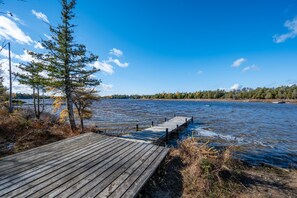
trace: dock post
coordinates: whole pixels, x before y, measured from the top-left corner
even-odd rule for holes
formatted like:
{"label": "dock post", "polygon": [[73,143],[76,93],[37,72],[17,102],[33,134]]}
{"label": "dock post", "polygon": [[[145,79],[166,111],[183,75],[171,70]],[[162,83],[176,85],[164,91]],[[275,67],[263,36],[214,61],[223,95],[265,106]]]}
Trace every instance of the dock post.
{"label": "dock post", "polygon": [[185,125],[187,128],[188,125],[188,121],[186,117],[185,119]]}
{"label": "dock post", "polygon": [[165,116],[165,121],[166,123],[167,119]]}
{"label": "dock post", "polygon": [[139,131],[139,127],[137,123],[136,126],[136,131]]}
{"label": "dock post", "polygon": [[192,124],[193,122],[193,117],[192,115],[191,122]]}
{"label": "dock post", "polygon": [[176,114],[174,114],[174,117],[176,117]]}
{"label": "dock post", "polygon": [[166,137],[165,135],[166,139],[166,143],[168,143],[168,128],[166,128]]}
{"label": "dock post", "polygon": [[154,126],[154,123],[153,120],[151,125]]}
{"label": "dock post", "polygon": [[179,137],[179,125],[176,125],[177,137],[178,139]]}

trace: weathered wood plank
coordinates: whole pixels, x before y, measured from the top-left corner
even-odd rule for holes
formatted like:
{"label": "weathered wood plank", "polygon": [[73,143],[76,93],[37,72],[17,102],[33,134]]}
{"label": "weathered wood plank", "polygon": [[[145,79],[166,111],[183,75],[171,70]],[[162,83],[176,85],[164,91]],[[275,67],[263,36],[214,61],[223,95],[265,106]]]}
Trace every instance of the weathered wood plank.
{"label": "weathered wood plank", "polygon": [[9,174],[6,176],[0,179],[0,189],[7,187],[7,185],[17,183],[27,178],[46,170],[58,165],[64,162],[66,162],[70,160],[75,157],[79,157],[83,155],[88,155],[95,148],[99,145],[103,143],[101,142],[97,142],[90,145],[85,148],[78,149],[64,156],[60,156],[57,158],[46,163],[31,167],[31,168],[21,172],[17,172],[16,174]]}
{"label": "weathered wood plank", "polygon": [[[155,159],[142,173],[132,184],[122,197],[124,198],[128,198],[135,197],[139,192],[144,185],[153,174],[157,168],[159,164],[160,164],[167,154],[168,152],[167,148],[164,148],[160,154]],[[141,170],[140,168],[139,170]]]}
{"label": "weathered wood plank", "polygon": [[92,157],[93,154],[97,152],[103,152],[106,148],[104,147],[110,143],[114,143],[114,141],[108,141],[97,144],[100,145],[92,151],[91,152],[91,149],[89,153],[80,154],[73,157],[68,160],[66,160],[62,161],[62,163],[47,167],[47,170],[46,168],[40,169],[34,169],[35,171],[32,170],[30,173],[25,175],[25,176],[18,178],[15,180],[10,180],[2,185],[1,186],[0,197],[2,193],[3,194],[26,185],[29,183],[32,188],[32,184],[29,182],[36,180],[45,175],[45,178],[48,179],[50,173],[55,173],[55,171],[59,171],[62,167],[67,169],[72,168],[67,166],[72,165],[77,165],[77,162],[85,160],[85,158]]}
{"label": "weathered wood plank", "polygon": [[[25,156],[33,153],[34,152],[38,151],[38,152],[43,150],[44,149],[52,148],[56,146],[68,144],[71,144],[71,142],[76,140],[79,139],[83,139],[87,136],[92,136],[93,133],[86,133],[84,134],[61,140],[48,144],[34,148],[30,149],[29,150],[18,153],[1,158],[0,157],[0,161],[6,159],[6,160],[11,159],[16,159],[16,158]],[[0,168],[2,165],[1,163]]]}
{"label": "weathered wood plank", "polygon": [[133,154],[137,152],[141,149],[145,147],[145,145],[143,144],[132,143],[133,147],[128,150],[127,150],[119,156],[115,157],[110,161],[103,166],[97,167],[97,169],[89,174],[85,177],[82,180],[65,191],[57,196],[55,197],[81,197],[91,189],[94,187],[94,183],[96,183],[95,178],[101,178],[102,174],[105,174],[105,172],[110,170],[112,166],[117,166],[122,163],[123,163],[124,160],[127,160],[131,154],[132,153]]}
{"label": "weathered wood plank", "polygon": [[105,187],[103,191],[96,195],[96,197],[104,198],[107,197],[121,185],[127,178],[149,158],[151,158],[151,155],[156,151],[157,147],[153,146],[152,146],[149,151],[145,153],[142,157],[126,170],[117,178],[111,183],[106,187]]}
{"label": "weathered wood plank", "polygon": [[62,167],[55,170],[49,174],[45,174],[44,176],[40,178],[35,180],[27,185],[22,186],[22,188],[17,189],[16,192],[10,193],[8,197],[11,195],[15,196],[17,194],[19,197],[23,197],[31,195],[31,197],[34,192],[37,197],[36,193],[39,193],[39,196],[57,188],[59,186],[58,190],[63,190],[63,186],[67,181],[72,181],[72,178],[78,179],[82,179],[81,174],[87,171],[92,168],[92,166],[104,161],[114,153],[123,150],[130,145],[124,142],[120,142],[114,141],[114,144],[107,149],[103,151],[100,149],[92,155],[87,159],[82,158],[79,163],[73,163],[73,162],[68,165]]}
{"label": "weathered wood plank", "polygon": [[[65,155],[69,153],[73,152],[73,150],[78,149],[84,146],[87,146],[91,144],[107,138],[106,136],[89,136],[84,138],[83,140],[82,138],[80,142],[73,142],[73,144],[68,147],[64,148],[52,148],[47,150],[49,151],[41,151],[40,155],[37,154],[33,157],[29,157],[25,159],[21,160],[17,159],[12,160],[10,159],[7,161],[4,160],[4,163],[9,161],[10,165],[7,166],[9,167],[2,168],[0,175],[0,179],[2,178],[3,174],[7,176],[10,172],[15,172],[18,170],[24,171],[25,168],[29,166],[29,168],[38,164],[46,162],[56,158],[58,156]],[[0,161],[1,165],[3,161]],[[45,152],[46,154],[43,153]]]}
{"label": "weathered wood plank", "polygon": [[94,180],[94,182],[92,182],[92,186],[95,186],[90,190],[89,190],[87,194],[84,194],[85,197],[94,197],[102,191],[102,189],[104,189],[118,177],[122,174],[130,167],[142,157],[145,153],[149,152],[149,151],[153,145],[149,145],[147,144],[146,146],[137,153],[133,155],[130,156],[132,157],[125,162],[121,163],[117,163],[117,165],[112,167],[106,171]]}
{"label": "weathered wood plank", "polygon": [[[116,190],[111,193],[109,197],[121,197],[140,176],[142,174],[144,174],[144,172],[147,168],[159,155],[165,149],[161,147],[158,147],[156,151],[148,158],[140,166],[130,175],[129,176]],[[153,171],[152,168],[151,170]],[[162,158],[161,160],[163,160]],[[143,183],[142,185],[144,185]],[[167,151],[166,152],[167,154]]]}

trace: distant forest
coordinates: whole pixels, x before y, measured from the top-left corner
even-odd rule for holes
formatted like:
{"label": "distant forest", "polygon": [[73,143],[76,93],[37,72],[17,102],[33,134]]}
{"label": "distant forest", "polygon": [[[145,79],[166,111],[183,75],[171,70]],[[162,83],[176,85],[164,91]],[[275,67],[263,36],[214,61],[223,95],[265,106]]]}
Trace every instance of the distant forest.
{"label": "distant forest", "polygon": [[275,88],[259,88],[253,89],[249,88],[245,88],[238,90],[227,91],[225,90],[200,91],[192,92],[187,92],[165,93],[165,92],[152,95],[113,95],[106,98],[115,99],[230,99],[234,100],[255,99],[270,99],[289,100],[287,99],[293,100],[297,99],[297,85],[290,86],[283,86]]}

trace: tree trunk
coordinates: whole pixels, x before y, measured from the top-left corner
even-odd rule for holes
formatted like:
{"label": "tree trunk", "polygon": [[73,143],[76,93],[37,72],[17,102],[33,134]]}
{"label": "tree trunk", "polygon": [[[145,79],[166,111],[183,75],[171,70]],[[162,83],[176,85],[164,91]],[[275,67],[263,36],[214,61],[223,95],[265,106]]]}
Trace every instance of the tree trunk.
{"label": "tree trunk", "polygon": [[66,101],[68,113],[69,120],[70,126],[72,131],[75,131],[76,129],[76,125],[74,115],[73,104],[72,99],[71,92],[70,92],[68,87],[66,87]]}
{"label": "tree trunk", "polygon": [[37,119],[37,113],[36,104],[36,100],[35,87],[33,87],[33,103],[35,116]]}
{"label": "tree trunk", "polygon": [[40,110],[40,102],[39,91],[39,87],[37,87],[37,111],[36,118],[39,119],[40,119],[40,113],[41,115]]}
{"label": "tree trunk", "polygon": [[80,117],[81,127],[81,133],[85,132],[84,131],[84,126],[83,117]]}

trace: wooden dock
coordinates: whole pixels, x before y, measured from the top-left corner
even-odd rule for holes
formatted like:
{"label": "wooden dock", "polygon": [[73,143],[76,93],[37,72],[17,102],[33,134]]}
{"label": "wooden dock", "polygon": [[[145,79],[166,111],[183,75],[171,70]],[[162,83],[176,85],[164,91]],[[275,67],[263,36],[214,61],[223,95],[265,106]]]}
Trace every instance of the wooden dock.
{"label": "wooden dock", "polygon": [[167,148],[145,143],[128,141],[118,138],[105,136],[92,133],[87,133],[82,135],[57,142],[13,155],[0,159],[0,197],[101,197],[135,197],[146,182],[154,172],[168,152]]}
{"label": "wooden dock", "polygon": [[149,143],[153,143],[157,142],[161,140],[166,140],[171,133],[175,132],[177,133],[188,124],[188,123],[193,121],[193,118],[190,117],[176,116],[169,120],[166,120],[165,122],[155,126],[145,129],[141,131],[137,131],[126,135],[121,136],[122,138],[131,140],[136,141]]}

